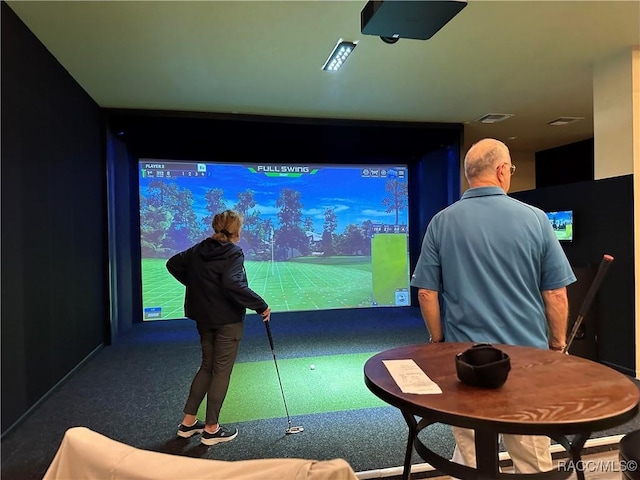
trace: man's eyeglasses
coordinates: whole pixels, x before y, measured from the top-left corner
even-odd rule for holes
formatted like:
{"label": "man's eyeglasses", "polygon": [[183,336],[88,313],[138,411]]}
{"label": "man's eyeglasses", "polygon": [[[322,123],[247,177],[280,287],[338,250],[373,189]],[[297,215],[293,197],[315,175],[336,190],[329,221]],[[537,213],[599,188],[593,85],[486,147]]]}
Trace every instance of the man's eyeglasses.
{"label": "man's eyeglasses", "polygon": [[503,165],[508,165],[510,169],[510,174],[513,175],[515,173],[516,169],[516,165],[514,164],[509,164],[505,162],[504,161]]}

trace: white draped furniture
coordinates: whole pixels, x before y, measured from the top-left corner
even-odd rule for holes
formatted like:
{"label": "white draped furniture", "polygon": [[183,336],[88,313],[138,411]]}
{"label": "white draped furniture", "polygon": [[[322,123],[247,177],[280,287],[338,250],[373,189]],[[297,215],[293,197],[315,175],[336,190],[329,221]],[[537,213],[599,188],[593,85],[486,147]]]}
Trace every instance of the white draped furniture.
{"label": "white draped furniture", "polygon": [[45,475],[43,480],[171,480],[182,479],[207,480],[357,480],[355,473],[345,460],[339,459],[320,461],[294,458],[262,459],[235,461],[224,461],[195,458],[143,450],[113,440],[84,427],[74,427],[67,430],[60,446]]}

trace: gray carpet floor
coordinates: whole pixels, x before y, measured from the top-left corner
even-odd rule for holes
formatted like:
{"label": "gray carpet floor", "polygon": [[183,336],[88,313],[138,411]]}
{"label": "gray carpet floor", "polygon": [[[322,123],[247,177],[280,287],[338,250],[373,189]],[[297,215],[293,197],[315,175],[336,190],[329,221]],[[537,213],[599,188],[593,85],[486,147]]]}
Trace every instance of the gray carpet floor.
{"label": "gray carpet floor", "polygon": [[[407,435],[407,427],[399,411],[392,406],[291,417],[293,426],[303,425],[304,431],[295,435],[285,435],[288,424],[286,417],[235,424],[241,432],[235,441],[210,447],[200,445],[197,438],[183,439],[175,436],[188,387],[199,361],[199,346],[194,324],[187,319],[139,324],[112,344],[103,348],[82,366],[2,441],[2,478],[8,480],[41,479],[54,456],[67,428],[84,426],[113,439],[141,449],[193,457],[223,460],[240,460],[258,458],[303,458],[323,460],[343,457],[357,473],[397,467],[403,464]],[[379,351],[398,346],[426,342],[427,334],[418,310],[413,308],[399,308],[372,315],[366,312],[330,312],[273,316],[272,328],[277,358]],[[249,316],[238,361],[268,360],[272,358],[264,327],[256,316]],[[449,426],[435,424],[420,434],[435,451],[448,457],[454,449]],[[640,428],[640,417],[612,430],[594,433],[593,438],[624,433]],[[413,463],[424,463],[414,452]]]}

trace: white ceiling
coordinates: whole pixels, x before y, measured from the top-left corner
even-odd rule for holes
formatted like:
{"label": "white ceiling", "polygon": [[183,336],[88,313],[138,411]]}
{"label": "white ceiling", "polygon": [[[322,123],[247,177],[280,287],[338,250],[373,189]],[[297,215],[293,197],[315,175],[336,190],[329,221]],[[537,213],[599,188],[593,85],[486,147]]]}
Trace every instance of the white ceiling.
{"label": "white ceiling", "polygon": [[[375,36],[361,34],[360,14],[367,0],[249,1],[10,1],[6,2],[95,101],[103,107],[331,118],[465,123],[465,144],[489,135],[506,141],[514,151],[532,152],[593,137],[592,69],[594,64],[640,43],[640,1],[500,1],[470,0],[465,8],[429,40],[403,39],[391,46]],[[320,69],[339,38],[360,41],[340,73],[329,73]],[[472,122],[487,113],[514,114],[509,120],[491,125]],[[582,121],[556,128],[546,124],[560,116],[585,117]]]}

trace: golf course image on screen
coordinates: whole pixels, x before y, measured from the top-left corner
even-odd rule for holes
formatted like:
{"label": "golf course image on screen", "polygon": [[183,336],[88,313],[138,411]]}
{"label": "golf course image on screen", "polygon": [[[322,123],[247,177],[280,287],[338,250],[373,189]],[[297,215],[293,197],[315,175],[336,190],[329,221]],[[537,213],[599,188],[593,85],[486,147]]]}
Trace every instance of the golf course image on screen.
{"label": "golf course image on screen", "polygon": [[368,165],[225,163],[215,162],[186,162],[143,158],[139,163],[140,235],[143,306],[143,320],[183,318],[184,287],[169,274],[165,266],[167,259],[212,234],[211,222],[215,214],[231,208],[242,214],[244,221],[239,244],[243,249],[249,286],[266,300],[274,312],[409,305],[408,216],[408,191],[407,166],[402,164]]}
{"label": "golf course image on screen", "polygon": [[563,241],[573,241],[573,210],[563,210],[561,211],[545,212],[552,225],[555,234],[558,240]]}

